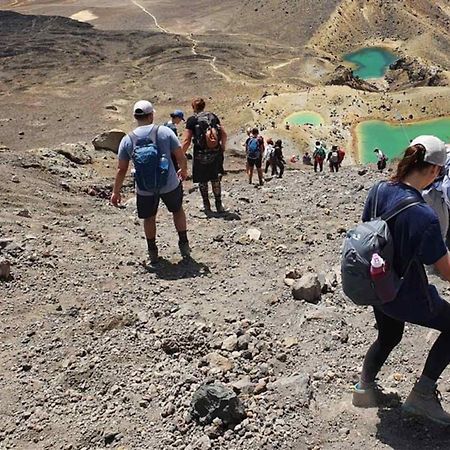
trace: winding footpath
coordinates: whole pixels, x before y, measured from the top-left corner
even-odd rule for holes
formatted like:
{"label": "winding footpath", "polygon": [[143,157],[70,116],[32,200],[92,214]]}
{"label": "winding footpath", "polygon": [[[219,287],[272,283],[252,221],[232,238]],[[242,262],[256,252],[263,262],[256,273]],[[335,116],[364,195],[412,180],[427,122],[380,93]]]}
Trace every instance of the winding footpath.
{"label": "winding footpath", "polygon": [[[222,77],[226,81],[230,83],[235,83],[247,86],[268,86],[268,84],[260,82],[246,81],[239,79],[235,79],[231,77],[226,73],[219,69],[217,65],[217,56],[205,53],[199,53],[197,49],[199,45],[199,41],[195,39],[193,33],[184,33],[182,34],[191,44],[191,54],[195,56],[206,58],[213,72]],[[166,34],[174,34],[174,33],[160,25],[155,15],[148,11],[145,7],[135,0],[131,0],[132,4],[141,9],[146,14],[151,17],[157,29]],[[269,74],[273,77],[274,75],[274,71],[290,64],[295,61],[300,59],[298,56],[285,62],[274,65],[268,67]]]}

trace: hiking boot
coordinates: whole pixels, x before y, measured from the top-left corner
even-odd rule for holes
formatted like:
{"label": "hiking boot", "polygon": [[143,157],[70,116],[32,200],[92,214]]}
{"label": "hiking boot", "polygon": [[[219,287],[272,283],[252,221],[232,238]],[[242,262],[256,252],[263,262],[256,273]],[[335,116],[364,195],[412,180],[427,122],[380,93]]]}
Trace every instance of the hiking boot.
{"label": "hiking boot", "polygon": [[402,406],[403,411],[408,414],[424,417],[432,421],[442,425],[450,426],[450,414],[443,409],[441,403],[441,395],[436,386],[432,392],[422,392],[415,386],[412,390]]}
{"label": "hiking boot", "polygon": [[206,213],[211,212],[211,205],[209,199],[207,200],[203,200],[203,206],[204,210]]}
{"label": "hiking boot", "polygon": [[190,256],[191,251],[188,240],[184,242],[179,242],[178,244],[180,253],[183,259],[184,258],[189,258]]}
{"label": "hiking boot", "polygon": [[222,213],[226,211],[225,210],[222,204],[221,200],[219,200],[215,201],[215,203],[216,209],[218,213]]}
{"label": "hiking boot", "polygon": [[158,263],[159,259],[158,250],[156,246],[155,248],[149,249],[148,250],[149,260],[151,265],[156,264]]}
{"label": "hiking boot", "polygon": [[379,406],[381,394],[381,391],[378,385],[374,382],[372,383],[368,383],[365,389],[360,388],[360,384],[359,383],[355,385],[352,398],[352,402],[353,406],[357,407],[366,408],[371,408]]}

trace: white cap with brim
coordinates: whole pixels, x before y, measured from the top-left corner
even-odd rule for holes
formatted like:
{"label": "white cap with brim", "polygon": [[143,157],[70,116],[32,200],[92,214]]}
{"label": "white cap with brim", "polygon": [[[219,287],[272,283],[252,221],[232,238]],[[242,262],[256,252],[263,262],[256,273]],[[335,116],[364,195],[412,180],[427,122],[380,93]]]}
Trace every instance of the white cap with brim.
{"label": "white cap with brim", "polygon": [[440,166],[444,166],[446,162],[447,156],[446,147],[444,142],[438,138],[434,136],[428,135],[417,136],[411,143],[411,146],[419,144],[423,146],[425,149],[424,161],[434,165]]}
{"label": "white cap with brim", "polygon": [[138,116],[143,115],[147,115],[152,113],[156,111],[155,110],[150,102],[146,100],[141,100],[137,102],[136,102],[133,108],[133,114]]}

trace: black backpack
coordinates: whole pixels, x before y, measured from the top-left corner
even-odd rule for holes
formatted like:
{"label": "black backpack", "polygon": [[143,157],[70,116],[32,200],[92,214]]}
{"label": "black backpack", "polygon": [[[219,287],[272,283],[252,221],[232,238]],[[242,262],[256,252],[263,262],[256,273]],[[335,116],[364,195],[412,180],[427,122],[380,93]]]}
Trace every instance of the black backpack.
{"label": "black backpack", "polygon": [[221,132],[219,121],[215,114],[207,112],[201,112],[195,116],[197,120],[193,134],[194,144],[197,148],[205,150],[220,150]]}

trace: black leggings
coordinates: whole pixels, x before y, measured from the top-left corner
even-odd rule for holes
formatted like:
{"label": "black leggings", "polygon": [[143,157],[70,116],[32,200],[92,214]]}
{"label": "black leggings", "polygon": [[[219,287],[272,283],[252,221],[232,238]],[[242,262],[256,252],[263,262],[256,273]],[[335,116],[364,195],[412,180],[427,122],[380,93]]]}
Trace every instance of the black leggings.
{"label": "black leggings", "polygon": [[[375,308],[374,309],[375,316],[378,328],[378,338],[370,347],[365,357],[361,377],[364,382],[373,382],[384,363],[395,346],[401,341],[404,328],[404,322],[392,318]],[[436,382],[450,361],[450,304],[446,302],[436,320],[430,320],[425,326],[439,330],[441,333],[436,340],[429,353],[424,367],[423,374]]]}

